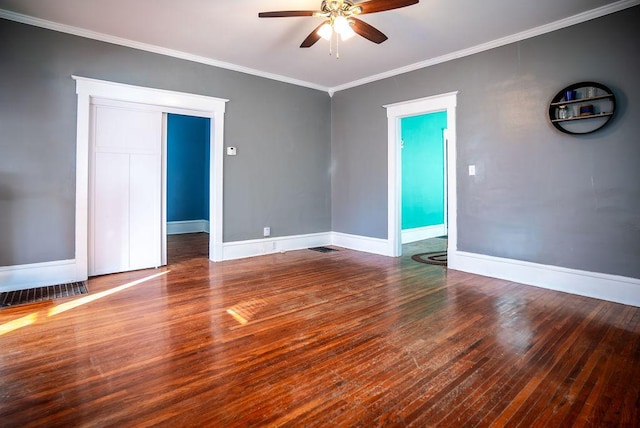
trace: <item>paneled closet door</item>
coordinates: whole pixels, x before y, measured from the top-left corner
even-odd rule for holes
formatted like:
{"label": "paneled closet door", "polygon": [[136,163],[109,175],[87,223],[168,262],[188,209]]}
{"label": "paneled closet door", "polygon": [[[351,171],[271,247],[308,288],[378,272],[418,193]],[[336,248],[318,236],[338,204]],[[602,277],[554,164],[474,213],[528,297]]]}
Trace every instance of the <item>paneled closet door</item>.
{"label": "paneled closet door", "polygon": [[161,266],[161,246],[162,230],[161,200],[162,178],[162,112],[149,110],[134,104],[95,100],[92,106],[92,140],[90,157],[89,246],[89,276]]}

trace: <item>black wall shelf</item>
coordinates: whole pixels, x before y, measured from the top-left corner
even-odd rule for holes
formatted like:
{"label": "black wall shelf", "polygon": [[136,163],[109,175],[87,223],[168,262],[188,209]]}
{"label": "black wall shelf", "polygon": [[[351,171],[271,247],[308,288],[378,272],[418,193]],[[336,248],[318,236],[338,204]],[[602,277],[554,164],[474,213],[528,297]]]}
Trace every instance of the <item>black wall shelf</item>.
{"label": "black wall shelf", "polygon": [[[615,95],[608,87],[600,83],[587,81],[573,84],[564,88],[556,94],[549,105],[549,119],[553,126],[561,132],[575,135],[592,133],[602,128],[609,123],[615,113],[616,103]],[[574,95],[574,99],[567,99],[569,90]]]}

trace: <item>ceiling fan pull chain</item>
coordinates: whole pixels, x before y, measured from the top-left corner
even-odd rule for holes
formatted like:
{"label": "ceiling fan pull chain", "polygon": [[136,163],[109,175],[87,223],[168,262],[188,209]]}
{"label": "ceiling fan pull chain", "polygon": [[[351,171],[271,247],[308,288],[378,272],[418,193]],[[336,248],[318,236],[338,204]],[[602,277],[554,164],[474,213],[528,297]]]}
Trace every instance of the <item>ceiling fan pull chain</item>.
{"label": "ceiling fan pull chain", "polygon": [[337,33],[336,35],[336,59],[338,59],[340,58],[339,47],[339,41],[340,37]]}
{"label": "ceiling fan pull chain", "polygon": [[333,31],[329,40],[329,55],[332,56],[332,52],[333,38]]}

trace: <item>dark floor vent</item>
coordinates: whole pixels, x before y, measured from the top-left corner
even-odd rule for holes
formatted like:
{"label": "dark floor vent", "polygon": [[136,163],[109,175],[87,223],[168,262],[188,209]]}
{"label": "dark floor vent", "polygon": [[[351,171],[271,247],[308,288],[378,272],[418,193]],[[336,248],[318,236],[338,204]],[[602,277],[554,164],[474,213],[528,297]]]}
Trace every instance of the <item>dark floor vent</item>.
{"label": "dark floor vent", "polygon": [[0,293],[0,307],[4,307],[39,302],[61,298],[70,297],[77,295],[88,294],[88,290],[84,281],[33,288],[22,290],[4,292]]}
{"label": "dark floor vent", "polygon": [[313,247],[308,249],[314,251],[315,251],[323,253],[326,253],[338,251],[338,250],[331,248],[323,246],[319,246],[321,247]]}

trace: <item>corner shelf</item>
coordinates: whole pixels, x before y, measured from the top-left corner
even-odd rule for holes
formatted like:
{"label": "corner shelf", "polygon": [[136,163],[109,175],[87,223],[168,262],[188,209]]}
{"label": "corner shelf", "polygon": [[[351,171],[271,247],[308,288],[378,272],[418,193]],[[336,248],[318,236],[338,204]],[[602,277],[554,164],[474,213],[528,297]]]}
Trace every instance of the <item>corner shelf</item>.
{"label": "corner shelf", "polygon": [[[600,129],[610,122],[615,112],[616,102],[615,96],[609,88],[602,84],[595,82],[580,82],[568,86],[564,88],[555,95],[549,106],[549,120],[555,128],[564,133],[576,135],[579,134],[588,134],[596,131]],[[561,105],[572,109],[569,117],[563,118],[559,118]],[[592,112],[585,114],[580,114],[578,103],[585,107],[589,107]],[[575,91],[576,95],[576,99],[566,100],[566,95],[568,91]],[[595,95],[590,97],[586,97],[587,88],[594,88]]]}

